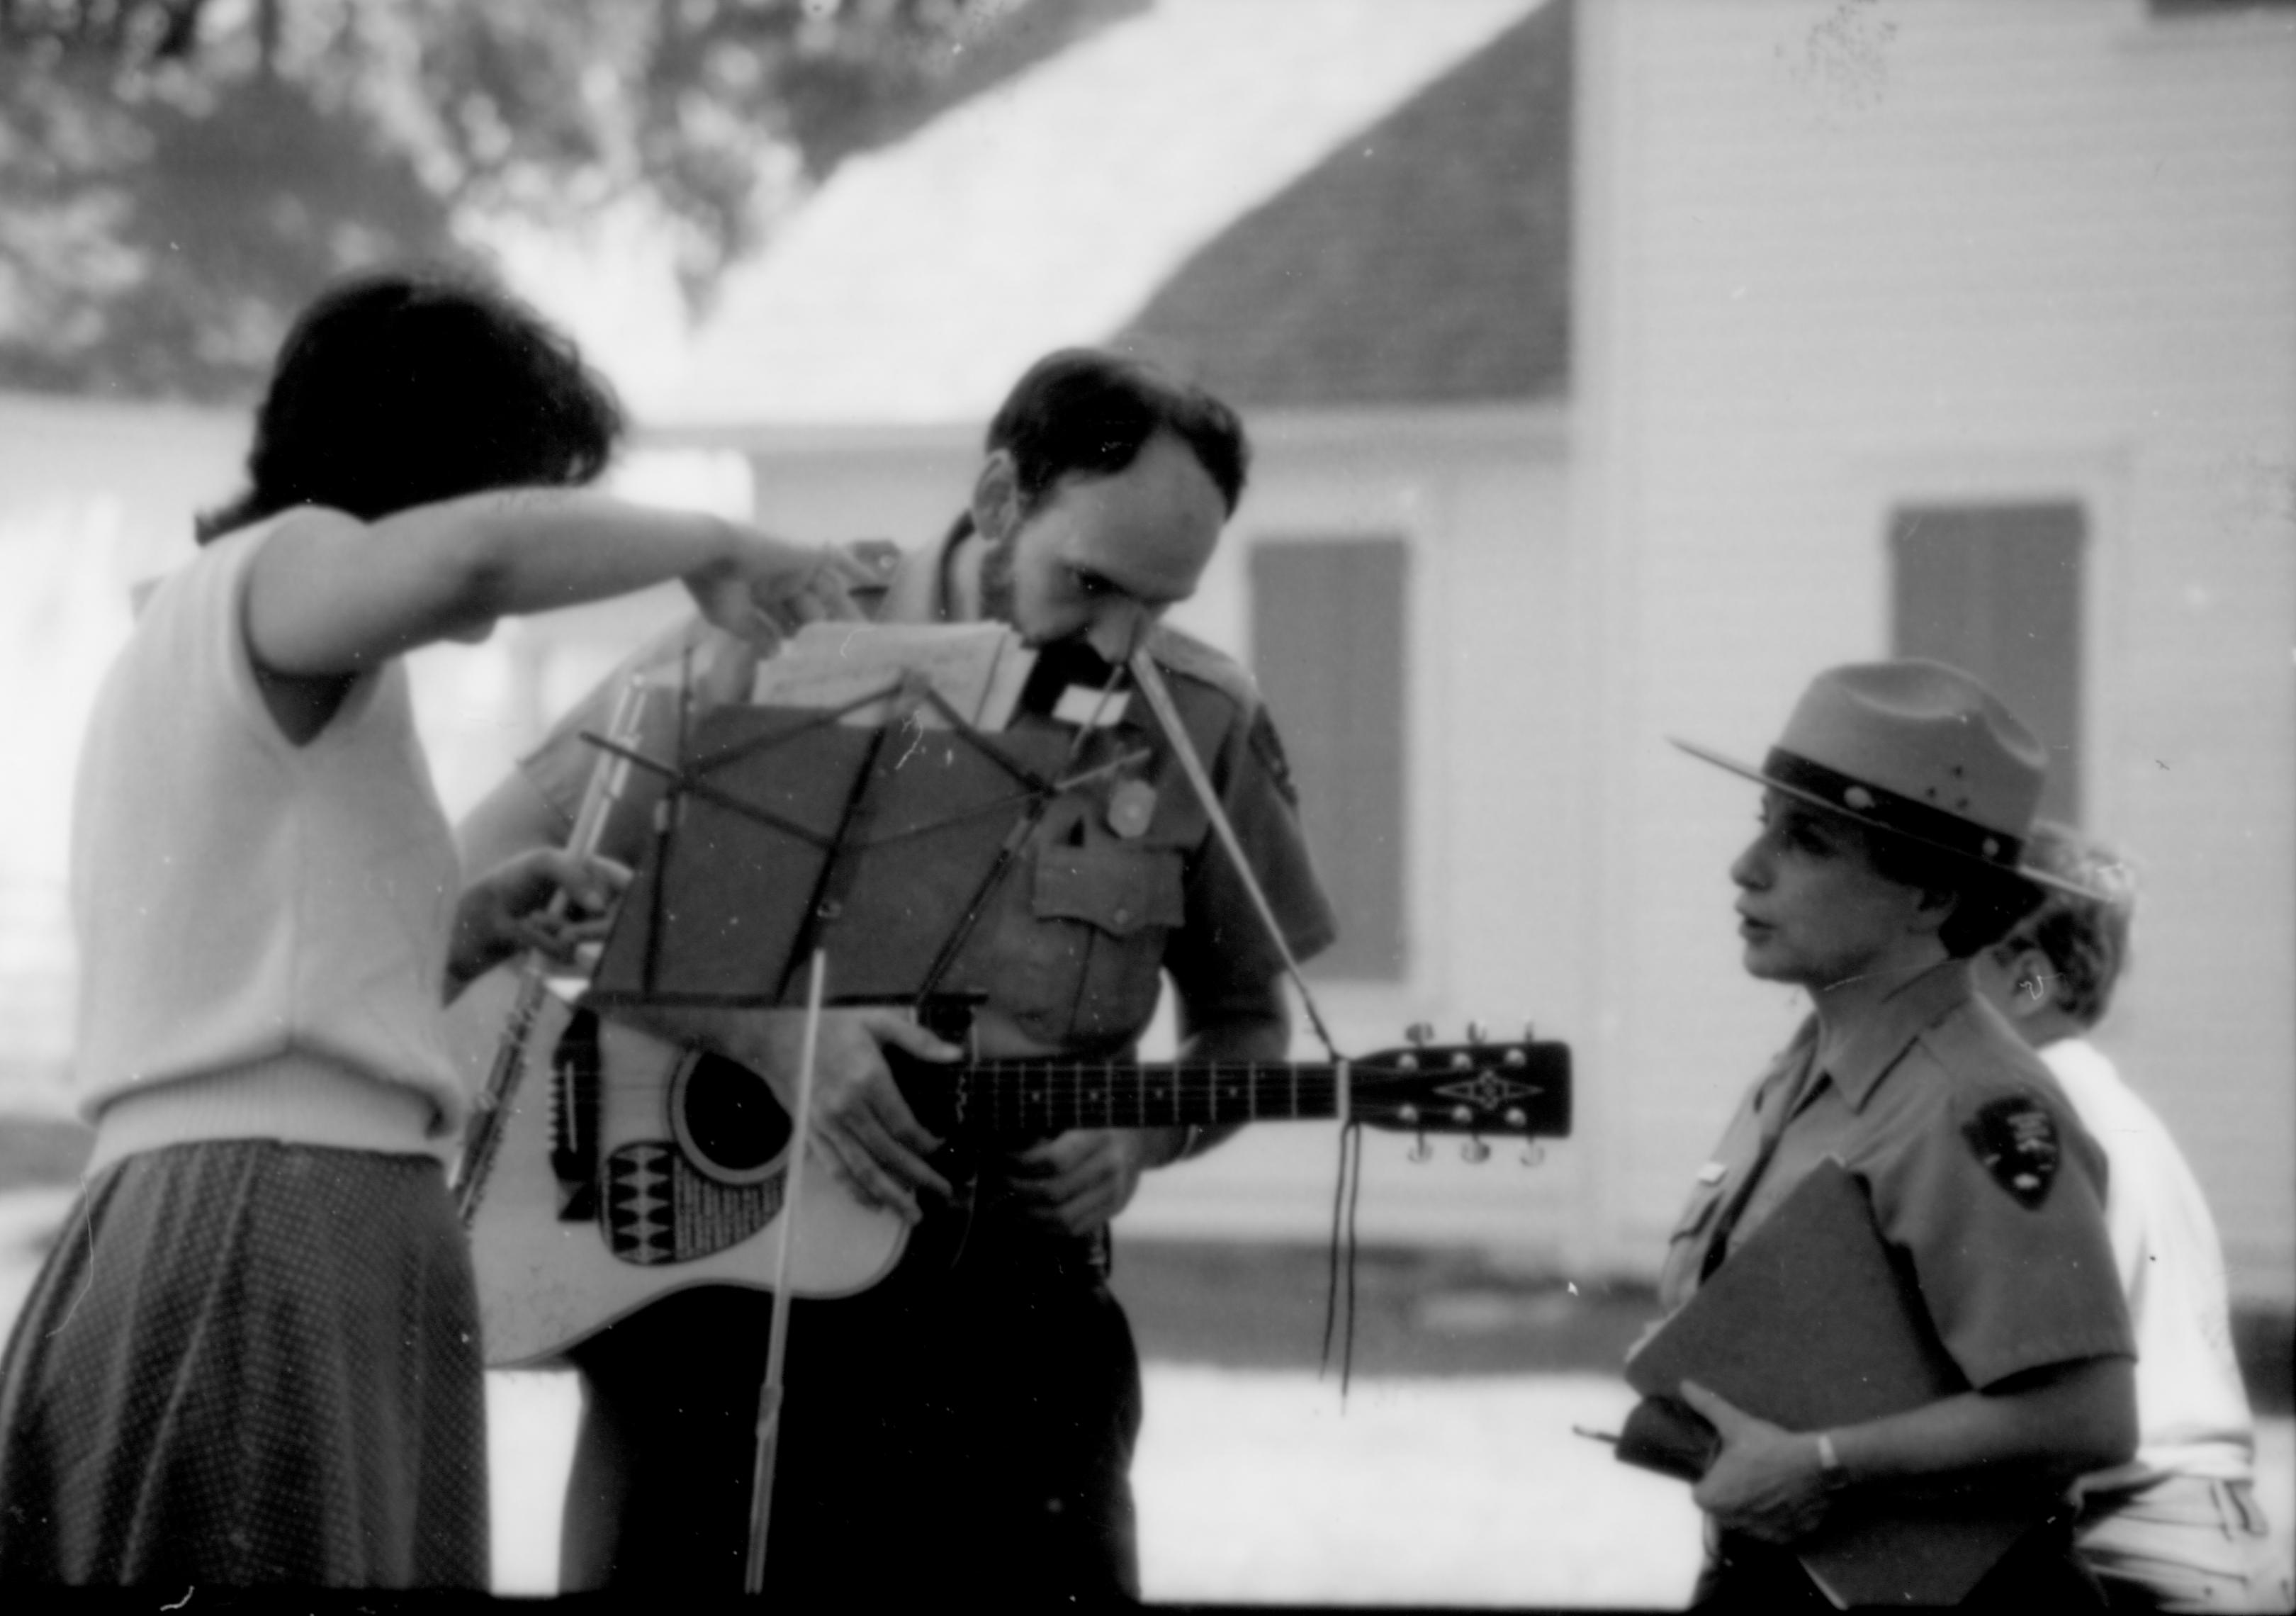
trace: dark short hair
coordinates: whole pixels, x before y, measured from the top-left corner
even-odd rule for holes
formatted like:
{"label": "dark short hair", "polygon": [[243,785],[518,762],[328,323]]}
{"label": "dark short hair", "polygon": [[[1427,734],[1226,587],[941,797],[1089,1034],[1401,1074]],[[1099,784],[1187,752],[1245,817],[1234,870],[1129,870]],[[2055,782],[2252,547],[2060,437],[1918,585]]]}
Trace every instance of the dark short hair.
{"label": "dark short hair", "polygon": [[988,452],[1004,451],[1013,458],[1023,510],[1034,506],[1066,476],[1095,478],[1117,475],[1130,466],[1146,443],[1160,431],[1170,431],[1185,444],[1217,487],[1230,514],[1240,501],[1248,472],[1249,448],[1242,422],[1229,406],[1202,389],[1172,379],[1142,361],[1103,349],[1076,348],[1055,351],[1038,361],[1019,380],[991,422],[985,447]]}
{"label": "dark short hair", "polygon": [[586,484],[604,470],[625,422],[611,385],[583,362],[572,341],[521,301],[501,289],[444,270],[397,270],[356,276],[330,286],[299,316],[284,340],[256,418],[247,491],[198,522],[200,542],[302,504],[328,506],[369,521],[412,506],[494,488]]}
{"label": "dark short hair", "polygon": [[1873,827],[1858,825],[1872,865],[1884,879],[1926,890],[1952,892],[1958,900],[1938,932],[1939,942],[1951,958],[1970,959],[2002,939],[2042,901],[2043,888],[2010,870],[1990,868],[1969,857]]}
{"label": "dark short hair", "polygon": [[2106,847],[2062,823],[2038,821],[2026,844],[2026,857],[2038,869],[2099,893],[2095,898],[2049,888],[2041,903],[1999,942],[1997,952],[2006,955],[2030,947],[2047,959],[2052,979],[2051,996],[2057,1005],[2083,1028],[2092,1027],[2104,1016],[2127,960],[2135,905],[2135,882],[2128,863]]}

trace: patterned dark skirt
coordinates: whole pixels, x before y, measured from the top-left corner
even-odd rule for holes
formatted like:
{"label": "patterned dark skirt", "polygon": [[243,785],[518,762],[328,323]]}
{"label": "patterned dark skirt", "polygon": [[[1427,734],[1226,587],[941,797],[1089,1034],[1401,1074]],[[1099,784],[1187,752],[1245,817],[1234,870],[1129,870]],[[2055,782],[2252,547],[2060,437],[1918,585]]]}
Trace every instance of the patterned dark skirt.
{"label": "patterned dark skirt", "polygon": [[414,1157],[247,1140],[185,1144],[129,1157],[103,1171],[76,1204],[15,1325],[0,1373],[0,1583],[483,1588],[488,1566],[483,1382],[474,1290],[466,1246],[437,1162]]}

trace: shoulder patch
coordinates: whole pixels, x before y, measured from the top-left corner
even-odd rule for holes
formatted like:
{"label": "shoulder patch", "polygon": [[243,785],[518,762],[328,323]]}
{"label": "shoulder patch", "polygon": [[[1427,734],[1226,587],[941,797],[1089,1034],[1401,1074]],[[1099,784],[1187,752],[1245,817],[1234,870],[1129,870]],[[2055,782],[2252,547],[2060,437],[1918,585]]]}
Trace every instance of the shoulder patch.
{"label": "shoulder patch", "polygon": [[1250,750],[1277,791],[1287,803],[1296,808],[1298,805],[1297,789],[1277,732],[1267,709],[1263,707],[1257,710],[1247,736]]}
{"label": "shoulder patch", "polygon": [[2026,1209],[2034,1210],[2046,1202],[2062,1154],[2053,1115],[2040,1102],[2026,1095],[2007,1095],[1985,1103],[1963,1125],[1964,1138],[1997,1184]]}

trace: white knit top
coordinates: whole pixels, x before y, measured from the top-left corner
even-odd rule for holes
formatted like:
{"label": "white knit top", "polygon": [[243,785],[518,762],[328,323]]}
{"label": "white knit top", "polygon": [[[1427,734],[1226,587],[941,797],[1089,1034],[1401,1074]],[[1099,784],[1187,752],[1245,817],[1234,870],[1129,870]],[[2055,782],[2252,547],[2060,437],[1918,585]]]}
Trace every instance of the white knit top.
{"label": "white knit top", "polygon": [[2039,1052],[2086,1127],[2107,1154],[2109,1171],[2105,1212],[2116,1264],[2128,1304],[2138,1351],[2135,1379],[2140,1437],[2136,1456],[2124,1467],[2083,1479],[2084,1489],[2110,1491],[2174,1472],[2233,1481],[2251,1476],[2255,1428],[2230,1333],[2227,1285],[2220,1241],[2201,1185],[2159,1116],[2120,1076],[2109,1057],[2085,1038],[2067,1038]]}
{"label": "white knit top", "polygon": [[216,540],[157,587],[95,698],[77,780],[70,892],[81,968],[75,1066],[83,1113],[99,1126],[94,1170],[123,1155],[185,1140],[246,1137],[447,1156],[462,1120],[465,1099],[441,1029],[440,985],[460,873],[453,841],[414,733],[405,669],[397,660],[357,680],[330,722],[304,746],[291,743],[271,716],[257,683],[242,626],[252,561],[289,514]]}

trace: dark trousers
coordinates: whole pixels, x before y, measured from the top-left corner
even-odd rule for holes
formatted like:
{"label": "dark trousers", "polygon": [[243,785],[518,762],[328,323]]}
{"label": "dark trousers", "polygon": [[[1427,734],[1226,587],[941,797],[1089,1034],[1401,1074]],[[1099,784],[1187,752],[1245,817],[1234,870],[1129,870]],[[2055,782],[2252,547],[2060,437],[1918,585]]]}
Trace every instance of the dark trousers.
{"label": "dark trousers", "polygon": [[[978,1595],[1003,1605],[1059,1601],[1101,1606],[1137,1598],[1137,1562],[1128,1471],[1141,1414],[1140,1371],[1128,1321],[1097,1274],[1080,1263],[967,1261],[953,1273],[920,1284],[903,1276],[856,1299],[797,1304],[791,1317],[768,1538],[766,1591],[805,1609],[834,1602],[900,1609]],[[565,1515],[562,1569],[569,1590],[602,1587],[724,1595],[743,1587],[756,1426],[771,1304],[764,1292],[707,1286],[669,1296],[586,1341],[575,1354],[587,1383]]]}

